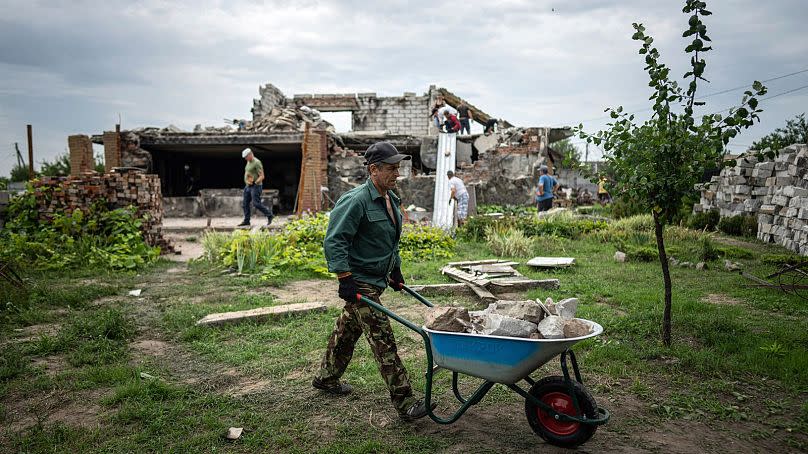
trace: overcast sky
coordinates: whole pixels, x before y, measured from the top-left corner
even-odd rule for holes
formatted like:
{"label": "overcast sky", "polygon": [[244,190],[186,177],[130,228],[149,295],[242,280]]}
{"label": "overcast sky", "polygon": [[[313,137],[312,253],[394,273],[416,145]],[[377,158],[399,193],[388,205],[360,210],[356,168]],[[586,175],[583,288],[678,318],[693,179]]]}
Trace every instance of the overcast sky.
{"label": "overcast sky", "polygon": [[[120,116],[124,128],[173,125],[190,130],[197,124],[222,126],[222,118],[248,118],[259,86],[270,81],[290,96],[295,93],[370,92],[390,96],[409,91],[424,93],[430,84],[446,87],[491,114],[521,126],[574,125],[583,121],[592,132],[604,126],[603,108],[622,104],[629,112],[646,108],[649,91],[637,43],[631,40],[631,22],[643,22],[675,75],[686,72],[683,2],[632,0],[535,1],[531,0],[442,2],[390,1],[166,1],[63,1],[5,0],[0,25],[0,175],[7,175],[14,162],[14,141],[27,156],[25,124],[33,124],[36,164],[66,151],[68,134],[93,134],[112,129]],[[708,2],[713,15],[705,18],[715,51],[708,53],[707,78],[711,81],[699,93],[708,94],[808,69],[808,11],[801,0],[726,0]],[[761,102],[762,123],[739,136],[731,149],[736,152],[808,108],[808,87]],[[808,86],[808,71],[766,83],[770,96]],[[707,98],[707,113],[736,105],[743,90]]]}

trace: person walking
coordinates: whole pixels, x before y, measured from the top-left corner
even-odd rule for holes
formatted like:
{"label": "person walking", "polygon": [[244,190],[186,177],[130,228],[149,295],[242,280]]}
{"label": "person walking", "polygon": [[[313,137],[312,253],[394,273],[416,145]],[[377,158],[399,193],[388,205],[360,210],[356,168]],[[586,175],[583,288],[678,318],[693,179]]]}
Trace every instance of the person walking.
{"label": "person walking", "polygon": [[245,187],[243,193],[242,206],[244,215],[244,219],[237,227],[241,227],[250,226],[251,210],[253,206],[267,217],[267,225],[271,224],[274,217],[271,207],[264,206],[261,199],[265,177],[263,166],[260,160],[254,156],[251,148],[245,148],[242,152],[242,158],[246,160],[244,176]]}
{"label": "person walking", "polygon": [[376,311],[357,297],[361,295],[381,304],[380,296],[388,285],[395,291],[401,291],[404,282],[399,251],[402,223],[402,217],[399,206],[400,201],[393,191],[399,172],[400,161],[412,158],[402,154],[390,143],[379,142],[370,146],[364,155],[369,177],[365,183],[347,192],[340,197],[330,215],[324,243],[324,249],[329,271],[335,273],[339,281],[338,294],[345,304],[330,336],[320,370],[311,383],[313,387],[334,395],[347,395],[353,390],[349,384],[340,380],[352,357],[356,342],[363,333],[369,344],[389,392],[391,400],[401,419],[411,421],[427,415],[430,410],[422,399],[415,399],[407,372],[397,352],[397,347],[389,319],[385,314]]}
{"label": "person walking", "polygon": [[451,192],[450,197],[450,201],[453,199],[457,201],[457,224],[459,228],[465,223],[468,212],[468,207],[469,195],[463,181],[455,175],[453,171],[450,170],[446,172],[449,179],[448,183]]}
{"label": "person walking", "polygon": [[537,207],[539,212],[550,210],[552,207],[554,194],[558,187],[558,183],[553,177],[549,175],[549,171],[547,165],[542,165],[540,168],[540,175],[536,197]]}

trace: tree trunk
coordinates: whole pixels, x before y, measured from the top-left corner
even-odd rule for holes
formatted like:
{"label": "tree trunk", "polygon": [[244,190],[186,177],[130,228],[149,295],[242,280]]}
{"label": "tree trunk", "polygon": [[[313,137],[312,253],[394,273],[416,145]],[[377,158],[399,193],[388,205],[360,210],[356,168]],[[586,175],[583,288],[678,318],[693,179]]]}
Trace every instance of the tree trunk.
{"label": "tree trunk", "polygon": [[654,213],[655,234],[658,248],[658,254],[663,272],[663,276],[665,296],[665,304],[663,313],[662,330],[662,340],[664,345],[668,347],[671,345],[671,316],[672,294],[672,287],[670,275],[669,264],[666,253],[664,242],[664,228],[660,220],[660,214]]}

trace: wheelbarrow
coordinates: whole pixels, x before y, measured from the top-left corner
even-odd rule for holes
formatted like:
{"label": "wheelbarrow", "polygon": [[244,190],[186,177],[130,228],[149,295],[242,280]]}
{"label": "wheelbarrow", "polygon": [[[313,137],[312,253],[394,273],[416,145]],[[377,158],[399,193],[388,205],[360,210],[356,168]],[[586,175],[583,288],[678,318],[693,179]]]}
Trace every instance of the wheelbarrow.
{"label": "wheelbarrow", "polygon": [[[502,384],[525,398],[525,413],[531,429],[549,443],[564,447],[573,447],[588,441],[599,426],[608,422],[611,413],[599,406],[583,384],[576,357],[570,348],[578,342],[599,335],[604,330],[599,324],[586,320],[592,327],[591,333],[581,337],[561,339],[531,339],[437,331],[418,326],[365,296],[357,294],[358,299],[419,334],[424,339],[427,365],[424,397],[429,418],[440,424],[453,424],[472,406],[478,403],[495,384]],[[452,392],[461,405],[449,418],[439,417],[431,409],[434,376],[441,368],[452,372]],[[559,354],[563,376],[549,376],[535,382],[529,375]],[[470,396],[464,397],[457,386],[460,373],[485,380]],[[428,307],[433,307],[433,303],[403,284],[402,289]],[[517,384],[523,380],[531,387],[527,391]]]}

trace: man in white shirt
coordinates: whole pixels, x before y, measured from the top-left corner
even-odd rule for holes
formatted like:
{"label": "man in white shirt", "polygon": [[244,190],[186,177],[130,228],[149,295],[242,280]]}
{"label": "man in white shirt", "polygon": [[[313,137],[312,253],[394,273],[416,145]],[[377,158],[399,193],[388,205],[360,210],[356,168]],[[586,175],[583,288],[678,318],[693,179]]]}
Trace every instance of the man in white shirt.
{"label": "man in white shirt", "polygon": [[457,202],[457,209],[458,227],[462,226],[465,222],[468,212],[468,204],[469,196],[466,188],[463,182],[459,177],[455,176],[453,171],[450,170],[446,172],[449,179],[448,183],[451,192],[450,199],[455,199]]}

